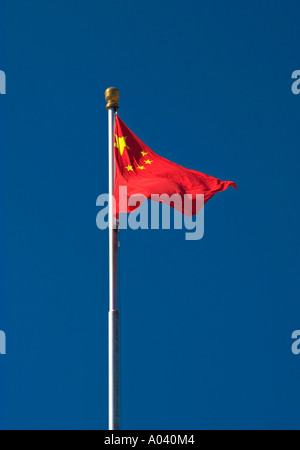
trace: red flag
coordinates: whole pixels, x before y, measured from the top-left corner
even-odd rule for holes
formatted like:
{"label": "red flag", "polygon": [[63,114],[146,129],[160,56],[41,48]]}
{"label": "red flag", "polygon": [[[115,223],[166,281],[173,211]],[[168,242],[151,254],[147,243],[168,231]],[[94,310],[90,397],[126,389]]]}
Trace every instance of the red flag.
{"label": "red flag", "polygon": [[[223,181],[203,173],[185,168],[170,161],[162,157],[155,153],[132,132],[117,115],[116,119],[115,134],[115,179],[114,194],[116,202],[116,213],[132,211],[141,205],[128,206],[128,198],[137,194],[142,194],[149,200],[152,194],[166,194],[171,197],[174,194],[179,194],[183,200],[185,194],[189,194],[195,198],[196,194],[204,194],[204,204],[215,194],[226,189],[231,186],[237,189],[236,184],[231,181]],[[127,198],[119,199],[119,187],[127,186]],[[171,204],[174,208],[187,215],[192,215],[184,211],[182,200],[182,206],[176,208],[176,204]],[[193,202],[192,214],[196,214],[199,209]]]}

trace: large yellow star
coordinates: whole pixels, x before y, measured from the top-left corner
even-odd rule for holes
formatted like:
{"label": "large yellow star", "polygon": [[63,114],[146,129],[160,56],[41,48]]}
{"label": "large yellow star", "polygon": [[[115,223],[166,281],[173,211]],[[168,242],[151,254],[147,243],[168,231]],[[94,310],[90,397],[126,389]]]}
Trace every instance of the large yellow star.
{"label": "large yellow star", "polygon": [[116,141],[114,145],[114,146],[120,150],[120,154],[122,157],[125,148],[129,149],[129,147],[126,143],[126,141],[127,137],[120,137],[116,135],[115,134],[115,139]]}

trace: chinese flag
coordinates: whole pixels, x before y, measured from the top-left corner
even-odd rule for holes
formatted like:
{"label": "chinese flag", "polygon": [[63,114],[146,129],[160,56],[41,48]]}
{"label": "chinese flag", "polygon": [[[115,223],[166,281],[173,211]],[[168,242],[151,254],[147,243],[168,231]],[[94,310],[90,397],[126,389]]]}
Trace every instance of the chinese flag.
{"label": "chinese flag", "polygon": [[[183,203],[184,194],[190,194],[190,198],[195,198],[196,194],[203,194],[205,204],[215,193],[226,190],[230,185],[237,189],[235,182],[229,181],[223,181],[203,173],[185,168],[170,161],[160,156],[154,152],[131,131],[118,116],[116,116],[115,137],[115,179],[114,194],[116,202],[116,214],[123,212],[129,212],[140,206],[140,202],[135,206],[128,206],[128,198],[133,195],[142,194],[149,200],[152,194],[166,194],[171,197],[174,194],[180,194]],[[127,186],[127,198],[119,200],[119,187]],[[192,215],[198,213],[196,201],[192,208]],[[185,213],[183,205],[179,211]],[[179,209],[175,204],[171,204],[175,209]]]}

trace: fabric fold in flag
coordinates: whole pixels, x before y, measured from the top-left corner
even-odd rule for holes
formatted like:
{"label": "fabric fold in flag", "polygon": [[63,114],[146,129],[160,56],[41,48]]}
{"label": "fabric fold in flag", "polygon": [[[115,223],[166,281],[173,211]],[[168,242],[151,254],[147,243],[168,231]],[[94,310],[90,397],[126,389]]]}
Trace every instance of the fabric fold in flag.
{"label": "fabric fold in flag", "polygon": [[[156,194],[163,197],[159,201],[166,203],[163,198],[164,193],[170,197],[178,193],[182,199],[180,206],[176,202],[169,205],[183,214],[190,215],[198,214],[200,208],[195,200],[197,194],[204,194],[204,204],[215,194],[225,190],[230,186],[237,188],[236,184],[232,181],[224,181],[203,173],[183,167],[160,156],[153,151],[132,132],[117,115],[115,129],[115,141],[114,145],[115,153],[115,178],[114,195],[116,202],[116,214],[130,212],[140,206],[140,203],[134,206],[128,206],[128,199],[132,196],[140,194],[147,199],[151,199],[151,196]],[[192,207],[188,213],[184,208],[184,195],[189,195],[193,200]],[[126,198],[119,198],[119,187],[126,187],[127,191]]]}

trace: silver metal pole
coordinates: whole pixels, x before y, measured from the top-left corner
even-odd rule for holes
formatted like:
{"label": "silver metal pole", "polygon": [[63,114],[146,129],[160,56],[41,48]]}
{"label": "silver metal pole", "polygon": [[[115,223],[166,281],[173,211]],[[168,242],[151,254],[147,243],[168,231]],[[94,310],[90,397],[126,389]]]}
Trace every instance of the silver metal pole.
{"label": "silver metal pole", "polygon": [[105,93],[105,97],[107,101],[108,118],[109,160],[109,430],[118,430],[119,428],[119,344],[119,315],[117,297],[117,261],[118,239],[118,233],[117,222],[113,215],[113,198],[115,171],[114,164],[114,143],[115,113],[118,109],[119,91],[115,88],[108,88]]}

